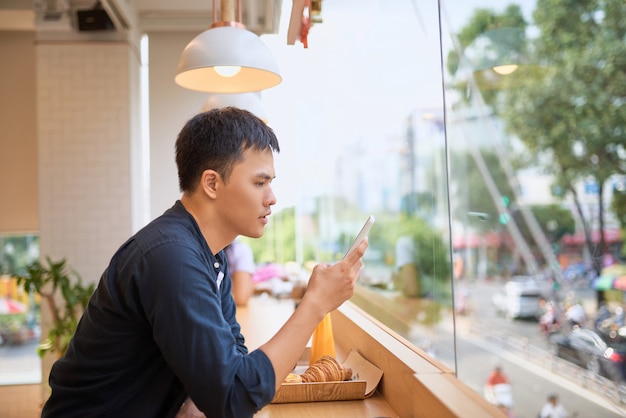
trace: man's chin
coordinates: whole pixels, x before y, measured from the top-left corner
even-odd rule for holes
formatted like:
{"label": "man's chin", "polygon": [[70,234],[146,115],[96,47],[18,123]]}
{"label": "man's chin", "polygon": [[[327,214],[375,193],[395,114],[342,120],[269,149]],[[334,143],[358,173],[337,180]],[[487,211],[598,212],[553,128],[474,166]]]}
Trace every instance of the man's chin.
{"label": "man's chin", "polygon": [[263,229],[262,231],[248,234],[241,234],[249,238],[254,238],[252,239],[260,238],[263,236],[265,231]]}

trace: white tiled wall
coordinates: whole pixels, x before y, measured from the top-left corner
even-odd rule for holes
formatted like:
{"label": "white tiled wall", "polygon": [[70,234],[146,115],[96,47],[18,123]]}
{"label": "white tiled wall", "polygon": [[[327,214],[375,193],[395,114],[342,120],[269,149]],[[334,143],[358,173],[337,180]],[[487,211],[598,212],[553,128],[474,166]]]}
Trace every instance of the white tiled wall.
{"label": "white tiled wall", "polygon": [[[142,157],[131,151],[140,137],[137,127],[138,112],[133,104],[137,102],[138,90],[139,59],[129,45],[123,42],[93,43],[42,43],[36,46],[37,121],[39,184],[40,243],[41,255],[50,257],[55,261],[65,258],[70,268],[80,274],[84,281],[97,282],[113,253],[131,235],[133,214],[132,184],[141,184],[130,177],[136,172],[130,168]],[[46,382],[53,359],[47,356],[42,363],[42,381]],[[42,331],[46,332],[49,320],[44,313],[42,317]]]}
{"label": "white tiled wall", "polygon": [[125,42],[115,43],[42,43],[36,47],[39,165],[41,254],[57,260],[63,258],[87,281],[97,281],[113,252],[131,234],[131,141],[138,140],[131,133],[131,101],[138,87],[130,84],[137,77],[130,73],[138,68],[138,60]]}

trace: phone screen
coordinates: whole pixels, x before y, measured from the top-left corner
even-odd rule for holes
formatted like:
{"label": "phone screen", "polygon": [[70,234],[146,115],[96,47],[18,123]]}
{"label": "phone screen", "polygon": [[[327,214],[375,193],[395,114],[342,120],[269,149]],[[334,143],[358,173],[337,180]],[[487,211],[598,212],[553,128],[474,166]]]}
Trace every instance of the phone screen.
{"label": "phone screen", "polygon": [[375,221],[375,217],[371,214],[367,219],[365,223],[356,237],[351,246],[344,256],[344,258],[351,251],[358,246],[361,242],[367,235],[371,227]]}

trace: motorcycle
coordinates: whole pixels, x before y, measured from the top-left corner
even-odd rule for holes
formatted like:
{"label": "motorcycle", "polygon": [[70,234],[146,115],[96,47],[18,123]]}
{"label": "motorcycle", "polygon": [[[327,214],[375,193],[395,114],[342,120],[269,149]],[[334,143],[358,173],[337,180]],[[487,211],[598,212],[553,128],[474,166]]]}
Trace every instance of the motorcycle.
{"label": "motorcycle", "polygon": [[540,329],[543,335],[547,338],[552,334],[557,333],[561,331],[561,321],[558,314],[557,308],[550,302],[544,314],[540,317],[539,322]]}

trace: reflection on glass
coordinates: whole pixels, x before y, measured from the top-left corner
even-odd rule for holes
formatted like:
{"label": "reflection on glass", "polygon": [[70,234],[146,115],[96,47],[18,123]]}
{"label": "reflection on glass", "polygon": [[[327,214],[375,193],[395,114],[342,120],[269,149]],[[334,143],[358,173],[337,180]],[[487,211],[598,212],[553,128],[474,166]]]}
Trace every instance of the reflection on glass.
{"label": "reflection on glass", "polygon": [[[491,0],[367,3],[354,1],[330,2],[324,6],[325,19],[309,32],[309,49],[303,54],[272,45],[285,73],[292,75],[298,93],[290,96],[278,89],[262,92],[271,121],[284,145],[277,161],[276,190],[280,207],[259,250],[270,260],[330,261],[339,259],[370,212],[376,216],[361,282],[353,301],[452,370],[469,386],[482,395],[488,374],[497,364],[511,380],[509,414],[535,417],[550,393],[559,393],[561,403],[570,411],[587,416],[621,416],[619,397],[626,397],[626,390],[612,392],[610,399],[595,401],[604,377],[593,372],[580,383],[581,369],[555,360],[553,335],[543,333],[538,320],[550,302],[559,309],[559,332],[566,333],[575,328],[567,320],[567,310],[576,304],[583,306],[588,317],[584,326],[608,339],[593,323],[601,299],[613,316],[624,296],[610,285],[606,290],[596,289],[593,281],[609,264],[622,262],[620,226],[624,228],[626,145],[624,111],[625,8],[622,0],[602,2],[522,1],[507,5]],[[514,319],[494,307],[509,280],[516,283],[510,302],[530,304],[530,317]],[[619,320],[602,328],[619,336]]]}
{"label": "reflection on glass", "polygon": [[[383,5],[376,2],[344,1],[324,4],[324,21],[313,26],[308,35],[308,48],[302,51],[273,43],[271,37],[263,38],[272,46],[281,68],[295,83],[290,93],[273,88],[263,92],[263,100],[273,127],[281,141],[281,153],[276,157],[277,177],[274,183],[278,203],[264,237],[252,243],[257,261],[286,263],[292,260],[306,266],[314,262],[340,260],[369,214],[375,215],[376,221],[369,234],[369,245],[361,278],[353,301],[415,345],[435,356],[451,368],[455,369],[453,300],[446,148],[444,130],[438,2],[393,2]],[[285,91],[291,80],[285,79]]]}
{"label": "reflection on glass", "polygon": [[[470,303],[465,316],[457,315],[457,376],[474,388],[482,388],[491,368],[501,367],[511,380],[512,402],[508,412],[516,416],[535,416],[551,393],[557,393],[561,404],[569,411],[591,416],[623,416],[624,364],[617,312],[623,311],[624,292],[612,286],[602,290],[594,279],[607,273],[607,266],[624,263],[620,230],[625,226],[618,203],[622,195],[618,185],[623,183],[626,158],[624,120],[623,90],[613,82],[623,77],[624,27],[620,22],[626,15],[624,2],[521,1],[505,6],[496,2],[476,0],[460,6],[459,2],[442,2],[442,49],[446,103],[446,131],[450,165],[449,177],[455,295],[468,294]],[[503,65],[519,65],[515,70],[504,75],[497,67]],[[601,307],[607,314],[598,322]],[[615,388],[608,397],[605,387]],[[598,393],[608,398],[597,402]],[[463,333],[466,324],[471,332]]]}

